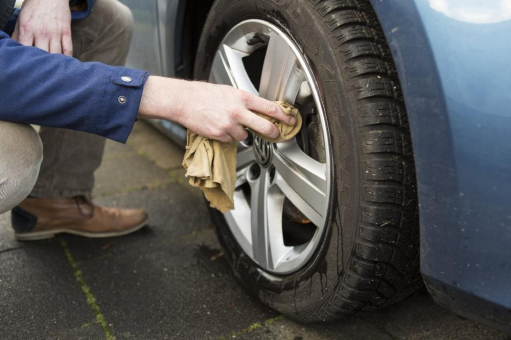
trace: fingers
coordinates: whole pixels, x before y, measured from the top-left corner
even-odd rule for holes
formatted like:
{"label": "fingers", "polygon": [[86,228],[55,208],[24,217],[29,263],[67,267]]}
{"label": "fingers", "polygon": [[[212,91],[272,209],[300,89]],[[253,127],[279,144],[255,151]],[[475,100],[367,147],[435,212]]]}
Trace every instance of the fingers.
{"label": "fingers", "polygon": [[296,118],[285,114],[280,107],[276,103],[272,102],[260,97],[248,93],[245,97],[245,103],[248,109],[265,115],[270,117],[275,118],[285,123],[292,125],[296,123]]}
{"label": "fingers", "polygon": [[228,143],[233,142],[235,139],[228,134],[225,134],[225,135],[219,138],[213,138],[211,139],[215,139],[221,142]]}
{"label": "fingers", "polygon": [[229,143],[235,141],[243,141],[247,139],[248,137],[248,132],[241,126],[239,125],[231,127],[229,130],[225,130],[225,132],[222,132],[214,134],[210,137],[209,138],[220,141],[220,142]]}
{"label": "fingers", "polygon": [[234,140],[239,141],[243,141],[247,139],[248,137],[248,133],[245,128],[242,128],[244,127],[237,125],[239,126],[234,127],[229,133],[229,134]]}
{"label": "fingers", "polygon": [[49,45],[49,52],[51,53],[55,53],[62,54],[62,45],[60,37],[53,37],[50,42]]}
{"label": "fingers", "polygon": [[278,137],[280,133],[278,129],[274,124],[267,120],[257,115],[252,112],[247,110],[242,113],[239,118],[239,123],[245,126],[262,135],[272,139]]}
{"label": "fingers", "polygon": [[71,34],[67,33],[64,33],[62,37],[62,50],[63,54],[70,56],[73,56],[73,47],[72,38]]}
{"label": "fingers", "polygon": [[64,28],[63,33],[59,31],[50,37],[45,29],[41,30],[34,34],[31,26],[26,24],[21,24],[19,19],[16,24],[15,29],[11,38],[26,46],[34,46],[50,53],[66,54],[67,55],[72,56],[73,52],[72,38],[69,28],[66,32]]}
{"label": "fingers", "polygon": [[39,48],[47,52],[51,51],[50,50],[49,45],[50,47],[50,41],[48,37],[44,34],[40,34],[35,40],[34,46]]}
{"label": "fingers", "polygon": [[20,23],[18,33],[18,37],[17,41],[21,44],[27,46],[32,46],[34,42],[34,38],[33,33],[30,26],[21,24]]}

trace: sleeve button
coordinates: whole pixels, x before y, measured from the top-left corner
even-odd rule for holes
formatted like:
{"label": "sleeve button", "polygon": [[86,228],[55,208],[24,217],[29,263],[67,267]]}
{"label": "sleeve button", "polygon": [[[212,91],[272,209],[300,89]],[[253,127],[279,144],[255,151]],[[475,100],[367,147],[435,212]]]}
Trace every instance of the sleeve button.
{"label": "sleeve button", "polygon": [[132,78],[127,76],[122,76],[121,79],[123,81],[127,83],[128,83],[132,82]]}
{"label": "sleeve button", "polygon": [[118,102],[121,104],[125,104],[127,100],[125,96],[119,96],[118,98]]}

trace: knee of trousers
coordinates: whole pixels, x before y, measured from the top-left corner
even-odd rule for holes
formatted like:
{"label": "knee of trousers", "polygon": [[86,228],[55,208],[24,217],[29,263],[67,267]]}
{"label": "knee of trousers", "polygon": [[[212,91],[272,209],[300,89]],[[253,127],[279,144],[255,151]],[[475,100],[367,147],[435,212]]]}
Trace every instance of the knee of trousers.
{"label": "knee of trousers", "polygon": [[130,37],[131,37],[133,30],[134,22],[134,18],[130,8],[123,4],[119,2],[120,7],[119,12],[120,19],[119,19],[122,29],[123,27],[123,32]]}
{"label": "knee of trousers", "polygon": [[43,156],[43,148],[41,140],[37,132],[31,126],[0,121],[0,214],[4,213],[12,209],[28,196],[32,190],[37,180]]}
{"label": "knee of trousers", "polygon": [[110,34],[118,39],[122,41],[123,39],[129,42],[131,38],[133,30],[134,22],[133,15],[129,7],[118,1],[107,0],[103,2],[106,8],[104,10],[105,19],[110,20]]}

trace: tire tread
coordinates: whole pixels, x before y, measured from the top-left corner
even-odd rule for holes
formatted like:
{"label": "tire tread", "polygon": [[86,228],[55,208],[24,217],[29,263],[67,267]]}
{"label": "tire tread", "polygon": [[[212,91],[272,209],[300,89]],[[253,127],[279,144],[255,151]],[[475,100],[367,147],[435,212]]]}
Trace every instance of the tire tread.
{"label": "tire tread", "polygon": [[340,317],[353,315],[360,311],[372,311],[386,306],[410,294],[422,285],[419,268],[419,233],[417,192],[411,140],[401,89],[389,49],[375,14],[367,0],[319,0],[313,2],[317,12],[330,32],[340,56],[345,62],[344,70],[348,77],[349,93],[357,108],[355,112],[360,138],[362,183],[359,230],[348,267],[328,302],[314,310],[296,316],[303,321],[333,320]]}

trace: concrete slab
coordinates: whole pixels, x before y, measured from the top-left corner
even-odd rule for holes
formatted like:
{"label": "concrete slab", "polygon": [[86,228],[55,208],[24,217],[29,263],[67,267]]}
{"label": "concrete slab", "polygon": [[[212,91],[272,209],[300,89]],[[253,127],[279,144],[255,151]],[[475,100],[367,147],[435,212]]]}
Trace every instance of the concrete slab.
{"label": "concrete slab", "polygon": [[[70,339],[72,334],[76,334],[81,327],[95,321],[94,315],[85,302],[85,298],[61,247],[57,241],[52,241],[41,243],[34,243],[22,249],[0,253],[0,334],[2,339],[35,339],[56,337],[61,339],[66,338]],[[86,333],[104,336],[95,326],[88,329]]]}
{"label": "concrete slab", "polygon": [[260,324],[253,324],[244,330],[237,334],[230,334],[223,339],[237,338],[235,339],[266,340],[283,339],[296,340],[329,340],[333,339],[342,340],[390,340],[395,339],[389,334],[387,334],[380,329],[359,319],[350,319],[349,322],[338,322],[330,324],[302,325],[285,318],[279,319],[270,319]]}
{"label": "concrete slab", "polygon": [[47,340],[82,340],[101,339],[105,339],[105,334],[102,328],[99,324],[95,322],[90,322],[92,323],[87,323],[77,328],[68,330],[46,337],[44,338]]}
{"label": "concrete slab", "polygon": [[148,123],[143,121],[141,121],[136,124],[133,132],[128,141],[128,145],[132,146],[139,154],[143,155],[155,163],[160,169],[168,170],[181,169],[184,155],[184,150],[173,143],[169,142],[169,140]]}
{"label": "concrete slab", "polygon": [[101,167],[96,173],[96,185],[93,193],[97,197],[113,195],[119,193],[131,192],[138,190],[163,186],[175,181],[175,179],[169,176],[166,171],[158,168],[150,161],[146,158],[137,154],[133,154],[120,157],[108,158],[108,156],[104,159]]}
{"label": "concrete slab", "polygon": [[[167,140],[167,143],[172,143],[162,134],[152,127],[151,128],[150,123],[144,120],[139,120],[134,126],[133,130],[128,139],[127,144],[131,146],[141,146],[139,145],[150,144],[162,140],[162,138]],[[149,133],[148,131],[153,131]]]}
{"label": "concrete slab", "polygon": [[135,338],[148,339],[164,338],[197,339],[217,339],[226,333],[236,332],[243,325],[259,322],[277,315],[247,293],[237,282],[224,258],[212,260],[220,251],[213,233],[202,233],[195,236],[152,246],[143,242],[133,246],[132,251],[113,253],[110,257],[92,259],[79,264],[89,285],[100,303],[106,320],[112,327],[113,334],[118,336],[129,331]]}
{"label": "concrete slab", "polygon": [[123,238],[98,240],[88,240],[70,236],[66,238],[72,253],[98,302],[115,336],[121,337],[125,332],[136,338],[171,338],[194,339],[220,338],[224,334],[238,331],[241,325],[262,321],[278,315],[249,294],[237,281],[223,256],[214,231],[209,220],[201,192],[190,187],[174,184],[166,188],[115,196],[101,199],[100,203],[119,206],[131,206],[137,203],[148,209],[153,216],[149,228]]}
{"label": "concrete slab", "polygon": [[106,143],[104,155],[103,160],[108,159],[122,158],[123,157],[127,155],[132,156],[130,155],[135,155],[138,153],[134,149],[124,144],[109,140],[107,140]]}
{"label": "concrete slab", "polygon": [[453,313],[443,308],[434,302],[425,287],[410,297],[397,304],[391,306],[384,310],[373,313],[369,313],[361,317],[368,322],[375,324],[380,328],[391,334],[397,339],[417,340],[458,339],[469,339],[473,340],[494,339],[499,340],[510,339],[507,335],[500,333],[480,324],[459,317]]}

